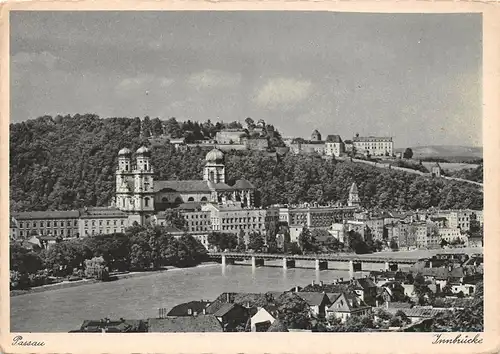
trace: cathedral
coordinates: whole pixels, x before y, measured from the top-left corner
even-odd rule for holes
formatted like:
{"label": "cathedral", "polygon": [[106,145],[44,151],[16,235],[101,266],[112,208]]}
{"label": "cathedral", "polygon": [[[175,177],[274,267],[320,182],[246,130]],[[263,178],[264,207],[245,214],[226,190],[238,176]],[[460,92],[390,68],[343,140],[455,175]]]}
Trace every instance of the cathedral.
{"label": "cathedral", "polygon": [[245,207],[253,207],[255,188],[250,182],[244,179],[239,179],[231,186],[226,183],[226,175],[223,152],[215,148],[206,154],[202,180],[177,180],[155,181],[153,167],[150,160],[151,154],[149,149],[143,146],[135,152],[135,165],[132,161],[132,151],[127,148],[121,149],[118,154],[118,167],[116,173],[116,188],[115,207],[128,214],[131,224],[135,221],[140,224],[146,223],[157,212],[176,207],[184,203],[205,203],[220,204],[235,203]]}

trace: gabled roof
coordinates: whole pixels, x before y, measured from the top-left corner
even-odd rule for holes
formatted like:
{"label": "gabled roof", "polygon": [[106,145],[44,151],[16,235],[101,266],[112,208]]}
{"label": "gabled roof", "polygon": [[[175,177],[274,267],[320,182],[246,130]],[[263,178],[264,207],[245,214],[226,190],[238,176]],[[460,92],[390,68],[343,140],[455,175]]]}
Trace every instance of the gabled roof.
{"label": "gabled roof", "polygon": [[[189,302],[183,303],[178,305],[174,307],[168,312],[167,316],[189,316],[194,314],[195,312],[199,314],[202,314],[204,308],[205,309],[211,303],[207,301],[191,301]],[[191,314],[189,314],[189,310],[191,310]]]}
{"label": "gabled roof", "polygon": [[227,314],[228,313],[237,306],[233,303],[224,303],[216,310],[218,311],[213,312],[213,315],[217,317],[221,317]]}
{"label": "gabled roof", "polygon": [[375,288],[377,287],[375,283],[369,278],[358,278],[360,279],[356,279],[356,281],[363,289],[364,290],[370,288]]}
{"label": "gabled roof", "polygon": [[117,208],[111,207],[89,207],[82,210],[81,214],[81,218],[85,219],[86,218],[98,218],[121,217],[125,218],[128,217],[126,213],[122,211]]}
{"label": "gabled roof", "polygon": [[171,333],[186,332],[223,332],[221,324],[214,315],[199,315],[197,316],[191,316],[169,317],[160,319],[152,318],[148,319],[148,332],[159,332],[163,333],[167,332]]}
{"label": "gabled roof", "polygon": [[297,292],[294,294],[296,294],[300,297],[310,306],[318,306],[322,304],[322,303],[326,301],[327,303],[330,301],[328,297],[325,293],[311,292]]}

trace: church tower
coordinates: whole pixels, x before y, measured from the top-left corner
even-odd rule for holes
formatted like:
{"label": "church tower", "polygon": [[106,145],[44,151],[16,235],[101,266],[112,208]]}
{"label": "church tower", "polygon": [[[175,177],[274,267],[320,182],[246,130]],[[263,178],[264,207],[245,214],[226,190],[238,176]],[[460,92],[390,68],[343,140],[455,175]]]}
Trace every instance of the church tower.
{"label": "church tower", "polygon": [[354,182],[351,187],[349,191],[348,206],[357,207],[361,206],[360,205],[360,200],[356,183]]}
{"label": "church tower", "polygon": [[214,148],[207,154],[205,159],[206,163],[204,168],[203,181],[209,181],[215,183],[225,183],[226,177],[225,179],[225,174],[224,155],[219,149]]}
{"label": "church tower", "polygon": [[151,155],[150,150],[143,146],[136,151],[136,163],[134,171],[134,181],[133,202],[135,214],[140,217],[140,221],[137,223],[144,224],[154,211],[154,188],[153,169],[151,165],[150,157]]}
{"label": "church tower", "polygon": [[116,183],[115,204],[117,208],[123,211],[133,211],[132,199],[134,178],[131,166],[131,152],[128,148],[124,148],[119,151],[118,156],[118,167],[115,174],[116,178]]}

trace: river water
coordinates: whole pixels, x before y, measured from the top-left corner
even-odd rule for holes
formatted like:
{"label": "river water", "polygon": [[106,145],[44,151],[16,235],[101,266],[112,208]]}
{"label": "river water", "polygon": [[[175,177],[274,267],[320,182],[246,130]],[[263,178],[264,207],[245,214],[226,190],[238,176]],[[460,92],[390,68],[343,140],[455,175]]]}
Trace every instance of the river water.
{"label": "river water", "polygon": [[[280,261],[267,262],[265,267],[252,268],[249,264],[228,265],[224,268],[219,264],[202,265],[194,268],[174,269],[134,278],[122,279],[113,282],[97,283],[11,297],[11,332],[66,332],[78,328],[85,319],[113,318],[144,319],[158,316],[158,308],[171,308],[180,303],[195,300],[213,300],[223,292],[247,292],[258,293],[270,291],[286,291],[297,285],[303,286],[315,281],[331,282],[341,277],[346,279],[350,276],[347,263],[329,262],[329,270],[318,271],[314,270],[314,261],[299,261],[296,268],[284,270]],[[365,272],[355,272],[354,277],[363,277],[370,270],[381,270],[384,264],[363,264]]]}

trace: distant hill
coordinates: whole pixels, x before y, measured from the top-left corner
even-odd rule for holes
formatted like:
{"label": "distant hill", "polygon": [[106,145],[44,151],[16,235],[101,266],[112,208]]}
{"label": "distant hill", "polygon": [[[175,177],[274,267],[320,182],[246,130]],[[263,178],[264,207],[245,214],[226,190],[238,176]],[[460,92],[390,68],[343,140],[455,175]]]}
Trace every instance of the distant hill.
{"label": "distant hill", "polygon": [[[414,154],[413,157],[418,159],[419,158],[426,158],[430,157],[437,158],[462,158],[466,159],[475,158],[483,158],[483,147],[476,147],[453,145],[431,145],[429,146],[423,146],[411,147]],[[396,149],[397,152],[403,152],[405,148]]]}

